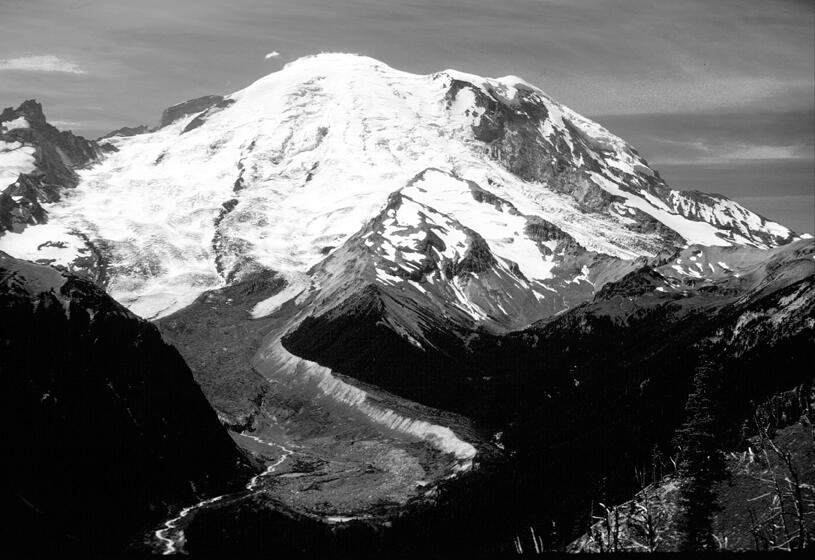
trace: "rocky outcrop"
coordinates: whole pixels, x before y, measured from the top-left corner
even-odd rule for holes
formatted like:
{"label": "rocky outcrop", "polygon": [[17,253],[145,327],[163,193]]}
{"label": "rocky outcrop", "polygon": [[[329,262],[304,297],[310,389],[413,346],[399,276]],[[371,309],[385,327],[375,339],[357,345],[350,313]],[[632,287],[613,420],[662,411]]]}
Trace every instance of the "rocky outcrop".
{"label": "rocky outcrop", "polygon": [[469,245],[464,255],[458,262],[452,263],[445,269],[445,276],[449,279],[464,273],[480,273],[488,271],[498,263],[491,252],[489,246],[483,238],[476,231],[465,229],[469,239]]}
{"label": "rocky outcrop", "polygon": [[0,195],[0,231],[20,231],[27,225],[47,222],[47,213],[39,202],[48,200],[48,198],[56,195],[53,189],[27,174],[18,176],[16,183],[5,189]]}
{"label": "rocky outcrop", "polygon": [[160,122],[160,127],[166,126],[185,116],[201,112],[206,110],[224,100],[223,96],[213,95],[207,95],[180,103],[167,108],[163,113]]}
{"label": "rocky outcrop", "polygon": [[[769,247],[793,241],[795,234],[783,228],[774,228],[770,221],[745,209],[721,195],[671,189],[656,171],[629,145],[550,99],[543,92],[521,82],[511,83],[506,79],[478,84],[450,76],[445,100],[450,108],[465,91],[474,98],[473,107],[467,114],[473,118],[472,132],[475,139],[483,143],[486,154],[524,181],[543,184],[551,190],[571,196],[583,212],[598,213],[607,211],[613,203],[626,204],[626,197],[602,187],[602,181],[611,180],[620,191],[646,200],[659,199],[670,212],[693,221],[710,223],[721,229],[729,240]],[[637,211],[636,219],[631,225],[632,232],[657,232],[676,246],[682,246],[682,238],[653,217]]]}
{"label": "rocky outcrop", "polygon": [[189,132],[203,125],[209,117],[216,113],[225,109],[235,103],[235,101],[231,99],[222,99],[209,107],[194,118],[186,125],[182,132],[182,134]]}
{"label": "rocky outcrop", "polygon": [[114,137],[128,137],[146,133],[152,131],[147,125],[139,125],[134,127],[123,127],[112,131],[98,138],[98,141]]}
{"label": "rocky outcrop", "polygon": [[21,173],[11,185],[0,185],[0,235],[4,231],[20,231],[27,226],[47,222],[47,213],[41,204],[59,201],[63,190],[75,187],[79,181],[75,170],[84,167],[97,160],[101,154],[101,149],[96,143],[67,131],[61,131],[48,123],[40,104],[34,100],[27,100],[17,108],[6,108],[0,115],[0,123],[17,122],[26,124],[7,130],[0,128],[0,141],[33,148],[33,169],[29,172]]}
{"label": "rocky outcrop", "polygon": [[[529,87],[518,85],[516,98],[509,99],[496,89],[489,87],[483,89],[475,87],[471,83],[453,79],[446,96],[448,105],[452,104],[461,91],[466,89],[475,96],[475,105],[483,111],[472,128],[475,138],[486,144],[488,155],[501,163],[510,171],[525,181],[546,183],[549,188],[572,196],[585,211],[602,211],[614,202],[623,200],[610,194],[588,180],[588,171],[595,171],[600,168],[595,155],[580,144],[567,144],[561,136],[553,140],[544,134],[545,126],[552,117],[540,94]],[[574,161],[584,162],[585,169],[576,168]]]}
{"label": "rocky outcrop", "polygon": [[11,518],[21,535],[44,535],[24,543],[29,554],[66,543],[87,553],[121,551],[146,527],[203,498],[242,487],[255,471],[220,424],[179,353],[163,341],[156,327],[134,316],[92,283],[52,268],[21,261],[0,252],[0,367],[4,399],[5,455],[14,488]]}
{"label": "rocky outcrop", "polygon": [[77,178],[72,169],[84,167],[97,159],[99,155],[98,147],[95,142],[88,140],[69,131],[61,131],[47,122],[41,104],[34,100],[27,100],[17,108],[6,108],[0,115],[0,122],[10,121],[20,117],[24,117],[29,126],[17,128],[4,133],[5,137],[37,147],[37,168],[46,183],[71,187],[76,186]]}

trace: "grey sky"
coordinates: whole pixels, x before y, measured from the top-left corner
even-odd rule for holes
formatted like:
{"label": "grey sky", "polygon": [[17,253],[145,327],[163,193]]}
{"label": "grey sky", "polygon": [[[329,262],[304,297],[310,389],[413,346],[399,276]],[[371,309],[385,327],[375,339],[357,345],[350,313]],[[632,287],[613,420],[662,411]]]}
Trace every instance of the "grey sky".
{"label": "grey sky", "polygon": [[[156,122],[164,107],[195,96],[235,91],[298,56],[326,50],[365,53],[400,69],[424,73],[450,68],[491,76],[517,74],[538,85],[561,102],[602,123],[631,142],[675,186],[723,193],[799,230],[815,231],[814,100],[815,20],[812,1],[764,0],[241,0],[0,0],[0,106],[16,105],[31,96],[43,102],[50,119],[92,137],[121,126]],[[281,56],[265,59],[266,54],[275,51]]]}

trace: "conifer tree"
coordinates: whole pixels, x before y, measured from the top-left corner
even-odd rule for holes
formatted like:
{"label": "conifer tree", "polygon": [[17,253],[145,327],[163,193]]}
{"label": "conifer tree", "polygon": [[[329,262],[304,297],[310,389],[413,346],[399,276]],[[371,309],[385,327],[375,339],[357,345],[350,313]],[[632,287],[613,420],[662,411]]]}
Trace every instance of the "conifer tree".
{"label": "conifer tree", "polygon": [[721,429],[721,423],[718,412],[720,374],[704,356],[694,372],[693,386],[685,407],[685,422],[677,432],[676,440],[680,448],[681,458],[679,471],[682,482],[679,501],[679,512],[677,523],[680,550],[714,550],[715,546],[712,524],[713,515],[719,508],[714,490],[714,485],[725,477],[724,455],[719,448]]}

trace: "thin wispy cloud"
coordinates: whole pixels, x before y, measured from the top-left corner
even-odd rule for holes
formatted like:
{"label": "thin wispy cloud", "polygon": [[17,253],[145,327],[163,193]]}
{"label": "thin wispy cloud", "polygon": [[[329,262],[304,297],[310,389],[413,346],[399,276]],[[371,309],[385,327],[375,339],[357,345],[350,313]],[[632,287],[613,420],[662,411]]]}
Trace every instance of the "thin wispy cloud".
{"label": "thin wispy cloud", "polygon": [[58,128],[67,129],[75,128],[82,125],[82,123],[76,121],[66,120],[50,120],[49,123]]}
{"label": "thin wispy cloud", "polygon": [[599,121],[615,133],[629,140],[636,140],[635,144],[647,160],[658,167],[664,164],[709,164],[753,160],[806,160],[811,162],[815,153],[815,116],[812,109],[795,109],[786,111],[770,110],[735,111],[722,113],[691,113],[675,114],[667,113],[632,115],[612,115],[600,117]]}
{"label": "thin wispy cloud", "polygon": [[0,71],[15,71],[42,72],[51,72],[77,74],[84,74],[87,72],[72,62],[50,54],[4,59],[0,59]]}
{"label": "thin wispy cloud", "polygon": [[806,146],[780,146],[750,145],[738,144],[732,146],[718,154],[718,159],[725,161],[753,160],[780,160],[797,159],[806,160],[811,157]]}

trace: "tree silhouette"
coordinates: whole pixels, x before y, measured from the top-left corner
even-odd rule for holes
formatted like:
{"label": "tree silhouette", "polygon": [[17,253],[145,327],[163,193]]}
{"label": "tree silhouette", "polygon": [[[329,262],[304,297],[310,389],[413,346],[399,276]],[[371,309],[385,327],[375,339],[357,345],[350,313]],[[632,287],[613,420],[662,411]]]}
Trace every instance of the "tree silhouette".
{"label": "tree silhouette", "polygon": [[680,492],[677,525],[680,550],[712,550],[716,548],[712,526],[713,515],[719,508],[714,490],[714,485],[725,477],[725,468],[723,455],[719,448],[721,429],[721,424],[718,412],[719,406],[720,377],[717,370],[704,356],[694,373],[693,386],[685,407],[686,421],[677,432],[676,441],[680,449],[681,457],[679,472],[682,482]]}

